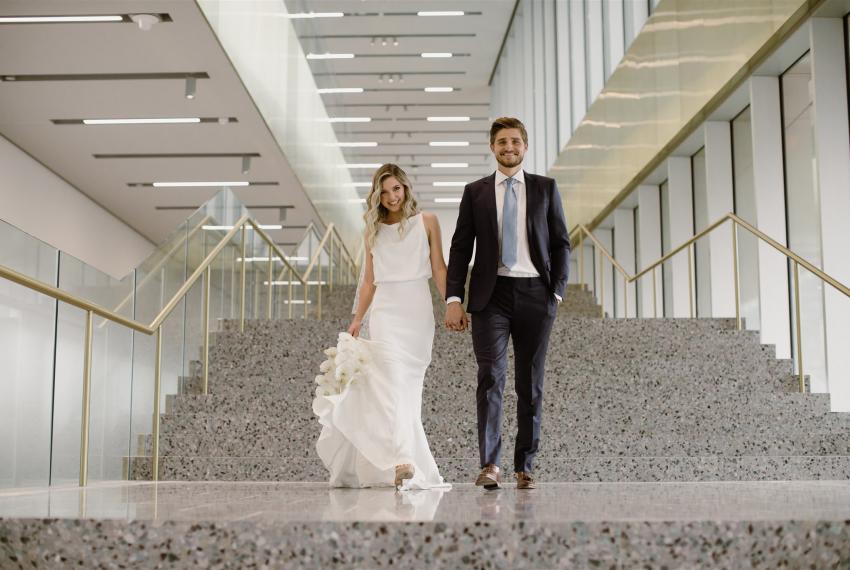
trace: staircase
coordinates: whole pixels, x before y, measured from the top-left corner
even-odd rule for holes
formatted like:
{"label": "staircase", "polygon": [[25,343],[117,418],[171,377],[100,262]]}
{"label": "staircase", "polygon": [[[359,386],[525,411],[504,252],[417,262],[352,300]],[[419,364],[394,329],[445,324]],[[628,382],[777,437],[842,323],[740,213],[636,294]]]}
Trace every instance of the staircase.
{"label": "staircase", "polygon": [[[790,361],[776,359],[772,347],[760,345],[756,332],[736,330],[732,319],[600,319],[600,310],[589,291],[571,285],[553,329],[547,361],[541,448],[534,472],[542,482],[609,482],[850,479],[850,416],[830,413],[826,394],[799,394]],[[324,321],[246,322],[245,333],[238,333],[238,323],[226,322],[211,347],[210,395],[200,395],[198,378],[183,378],[181,395],[169,396],[161,424],[160,480],[282,481],[325,481],[327,475],[313,448],[320,429],[310,407],[322,352],[348,326],[353,287],[338,287],[324,298]],[[425,380],[423,420],[435,458],[447,482],[471,482],[478,468],[475,404],[476,366],[469,333],[451,333],[437,326],[432,363]],[[510,371],[505,392],[503,470],[511,473],[516,400]],[[150,436],[142,436],[135,456],[127,459],[128,476],[133,479],[150,479]],[[435,303],[438,326],[442,318],[442,305]]]}

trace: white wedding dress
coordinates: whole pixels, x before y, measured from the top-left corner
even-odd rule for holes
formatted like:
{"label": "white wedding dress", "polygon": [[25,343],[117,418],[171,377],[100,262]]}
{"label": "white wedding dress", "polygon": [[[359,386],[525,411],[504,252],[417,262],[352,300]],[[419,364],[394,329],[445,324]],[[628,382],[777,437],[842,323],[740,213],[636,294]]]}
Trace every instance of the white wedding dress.
{"label": "white wedding dress", "polygon": [[397,224],[381,224],[372,251],[376,290],[369,314],[369,340],[356,339],[345,333],[340,333],[338,345],[324,352],[330,357],[323,363],[312,408],[323,428],[316,445],[319,456],[330,473],[330,485],[336,487],[368,487],[393,486],[396,465],[413,464],[415,476],[404,482],[403,489],[449,488],[440,475],[426,438],[421,419],[423,379],[431,358],[435,324],[429,281],[431,274],[429,244],[421,213],[410,217],[401,236]]}

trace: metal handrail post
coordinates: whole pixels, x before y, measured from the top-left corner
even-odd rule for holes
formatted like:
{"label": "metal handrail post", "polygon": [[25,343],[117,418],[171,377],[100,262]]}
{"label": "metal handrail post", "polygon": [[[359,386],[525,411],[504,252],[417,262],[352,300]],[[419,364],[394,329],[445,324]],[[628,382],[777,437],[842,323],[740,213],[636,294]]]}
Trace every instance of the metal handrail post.
{"label": "metal handrail post", "polygon": [[335,234],[332,234],[330,239],[329,248],[329,262],[328,275],[329,290],[332,294],[333,290],[334,271],[333,270],[334,254]]}
{"label": "metal handrail post", "polygon": [[240,298],[240,332],[244,332],[245,308],[246,265],[246,227],[243,223],[241,230],[241,275]]}
{"label": "metal handrail post", "polygon": [[158,481],[159,477],[159,460],[160,426],[160,406],[162,355],[162,326],[157,328],[155,339],[154,385],[153,419],[152,436],[152,481]]}
{"label": "metal handrail post", "polygon": [[272,249],[269,245],[269,254],[267,270],[268,280],[267,294],[268,298],[267,305],[267,319],[271,320],[272,316],[273,274],[273,266]]}
{"label": "metal handrail post", "polygon": [[91,387],[92,354],[93,336],[93,312],[90,310],[86,312],[85,323],[85,333],[84,348],[82,404],[81,423],[80,465],[79,482],[80,486],[83,487],[87,485],[88,475],[88,458],[89,450]]}
{"label": "metal handrail post", "polygon": [[601,315],[602,318],[605,318],[605,298],[604,275],[604,259],[600,253],[599,265],[600,269],[599,273],[600,293]]}
{"label": "metal handrail post", "polygon": [[735,298],[736,322],[737,331],[742,329],[741,309],[740,300],[740,282],[738,264],[738,247],[737,224],[733,222],[732,225],[732,238],[733,260],[733,271]]}
{"label": "metal handrail post", "polygon": [[795,327],[797,362],[800,392],[805,393],[805,384],[803,366],[803,357],[801,331],[801,312],[799,286],[799,264],[794,260],[793,265],[794,303],[795,311]]}
{"label": "metal handrail post", "polygon": [[693,267],[694,265],[694,245],[690,244],[688,248],[688,278],[689,296],[690,318],[695,318],[694,285]]}
{"label": "metal handrail post", "polygon": [[583,243],[584,237],[583,233],[580,233],[579,248],[579,283],[584,285],[584,250]]}
{"label": "metal handrail post", "polygon": [[288,278],[288,318],[291,319],[293,318],[293,270],[290,266]]}
{"label": "metal handrail post", "polygon": [[317,311],[317,317],[320,321],[322,317],[322,288],[323,290],[322,281],[322,266],[321,261],[318,265],[318,270],[317,293],[317,302],[318,306]]}
{"label": "metal handrail post", "polygon": [[208,395],[209,363],[209,324],[211,281],[211,266],[207,266],[204,276],[204,295],[202,319],[203,333],[203,351],[202,355],[203,359],[203,394]]}
{"label": "metal handrail post", "polygon": [[654,269],[652,273],[653,285],[652,293],[653,295],[653,314],[654,318],[658,318],[657,301],[657,273]]}

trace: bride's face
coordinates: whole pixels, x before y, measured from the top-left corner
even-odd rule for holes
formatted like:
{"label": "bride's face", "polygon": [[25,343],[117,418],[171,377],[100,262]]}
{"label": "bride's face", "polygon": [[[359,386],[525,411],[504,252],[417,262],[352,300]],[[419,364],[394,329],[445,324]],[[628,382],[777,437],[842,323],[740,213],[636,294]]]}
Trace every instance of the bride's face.
{"label": "bride's face", "polygon": [[389,176],[383,180],[380,200],[383,207],[387,210],[392,213],[400,212],[403,206],[405,198],[404,186],[393,176]]}

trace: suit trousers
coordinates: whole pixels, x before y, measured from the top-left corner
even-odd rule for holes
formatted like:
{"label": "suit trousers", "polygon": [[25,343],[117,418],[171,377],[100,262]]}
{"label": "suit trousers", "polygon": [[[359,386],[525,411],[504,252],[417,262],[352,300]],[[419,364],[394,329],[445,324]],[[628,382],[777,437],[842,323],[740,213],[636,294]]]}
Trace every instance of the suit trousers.
{"label": "suit trousers", "polygon": [[482,467],[487,464],[501,465],[501,425],[503,405],[503,394],[506,380],[508,339],[513,341],[515,360],[515,388],[517,396],[517,430],[514,460],[514,472],[531,472],[539,444],[541,424],[545,358],[550,334],[557,310],[557,302],[541,278],[516,278],[498,276],[492,296],[483,310],[472,313],[471,321],[473,345],[478,367],[476,396],[480,461]]}

